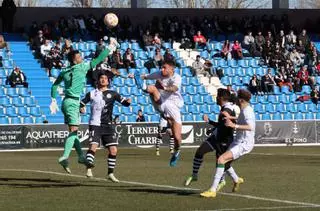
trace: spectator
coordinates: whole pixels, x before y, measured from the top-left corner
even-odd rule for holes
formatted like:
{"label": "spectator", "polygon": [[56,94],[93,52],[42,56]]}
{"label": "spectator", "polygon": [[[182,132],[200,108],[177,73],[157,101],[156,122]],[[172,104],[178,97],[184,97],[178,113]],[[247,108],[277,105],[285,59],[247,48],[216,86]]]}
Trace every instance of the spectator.
{"label": "spectator", "polygon": [[62,59],[60,52],[53,47],[48,54],[45,55],[44,60],[44,65],[47,70],[48,76],[51,77],[51,69],[54,68],[61,69],[63,65],[61,61]]}
{"label": "spectator", "polygon": [[295,48],[296,48],[297,52],[301,55],[299,56],[304,60],[305,59],[305,55],[306,51],[305,52],[306,49],[304,45],[303,47],[303,44],[301,40],[299,40],[298,43]]}
{"label": "spectator", "polygon": [[268,31],[266,37],[265,38],[266,42],[269,41],[270,41],[271,45],[274,41],[271,31]]}
{"label": "spectator", "polygon": [[306,59],[305,64],[309,65],[310,66],[314,65],[317,59],[317,50],[313,42],[311,42],[307,44],[306,51]]}
{"label": "spectator", "polygon": [[319,100],[319,92],[317,87],[314,87],[311,92],[310,94],[311,100],[313,103],[317,105]]}
{"label": "spectator", "polygon": [[112,55],[111,63],[111,67],[116,69],[123,68],[124,66],[124,65],[120,51],[120,49],[117,49]]}
{"label": "spectator", "polygon": [[249,83],[249,91],[254,95],[260,94],[261,92],[261,85],[259,80],[258,80],[256,75],[253,75]]}
{"label": "spectator", "polygon": [[264,60],[266,64],[269,64],[270,62],[271,57],[273,53],[272,45],[271,44],[270,40],[268,40],[267,39],[266,44],[263,48],[263,52],[262,55]]}
{"label": "spectator", "polygon": [[[293,30],[290,30],[290,33],[286,36],[287,44],[287,50],[291,50],[296,44],[297,40],[297,36],[295,35]],[[302,45],[302,42],[301,43]]]}
{"label": "spectator", "polygon": [[221,53],[221,57],[225,59],[226,60],[231,60],[231,48],[229,40],[225,40],[225,41],[222,48]]}
{"label": "spectator", "polygon": [[162,44],[161,39],[162,38],[160,38],[158,33],[157,32],[153,38],[152,44],[156,47],[154,48],[161,48],[161,42]]}
{"label": "spectator", "polygon": [[130,48],[127,48],[126,52],[123,55],[123,63],[125,68],[130,68],[128,67],[134,68],[136,67],[135,60],[133,53],[132,53]]}
{"label": "spectator", "polygon": [[197,76],[201,74],[205,75],[206,77],[208,72],[207,73],[204,69],[204,65],[201,61],[201,58],[199,54],[198,56],[197,54],[196,59],[192,64],[192,66],[193,76]]}
{"label": "spectator", "polygon": [[205,48],[207,44],[206,45],[207,41],[206,39],[201,33],[201,31],[197,31],[197,34],[193,36],[193,40],[195,44],[195,48],[197,49],[201,48]]}
{"label": "spectator", "polygon": [[232,48],[232,57],[236,60],[242,59],[243,58],[241,45],[240,44],[238,40],[235,40],[233,45]]}
{"label": "spectator", "polygon": [[[208,72],[211,76],[213,76],[217,74],[215,73],[213,65],[210,60],[205,60],[203,67],[204,68],[204,72]],[[218,74],[219,78],[220,79],[221,79],[219,75]]]}
{"label": "spectator", "polygon": [[103,39],[99,39],[99,43],[98,41],[96,48],[96,53],[95,53],[97,57],[106,47]]}
{"label": "spectator", "polygon": [[7,52],[8,50],[9,52],[9,45],[5,40],[3,35],[0,35],[0,50],[5,48]]}
{"label": "spectator", "polygon": [[142,110],[138,110],[138,114],[137,117],[136,122],[146,122],[145,118],[142,112]]}
{"label": "spectator", "polygon": [[164,61],[175,61],[175,58],[171,53],[169,48],[167,48],[165,52],[163,57],[164,59]]}
{"label": "spectator", "polygon": [[79,31],[80,34],[82,35],[86,35],[88,33],[86,27],[85,20],[84,22],[84,17],[82,16],[78,16],[77,20]]}
{"label": "spectator", "polygon": [[275,80],[276,84],[280,87],[284,86],[288,86],[290,91],[292,91],[293,88],[291,83],[287,76],[286,71],[284,66],[282,66],[281,66],[279,71],[278,69],[276,76],[275,75]]}
{"label": "spectator", "polygon": [[293,48],[291,53],[290,53],[289,57],[291,61],[294,65],[295,66],[299,66],[303,64],[303,60],[300,56],[300,55],[295,48]]}
{"label": "spectator", "polygon": [[62,56],[65,58],[67,58],[67,56],[72,50],[73,52],[73,48],[70,40],[69,39],[65,39],[64,44],[62,47],[62,51],[60,52],[62,52]]}
{"label": "spectator", "polygon": [[145,50],[151,51],[153,47],[152,48],[153,37],[151,35],[149,30],[146,30],[145,34],[143,36],[143,41],[144,47],[147,49]]}
{"label": "spectator", "polygon": [[252,37],[252,33],[250,30],[247,35],[244,36],[243,44],[243,48],[248,50],[249,48],[250,50],[251,45],[253,45],[255,40],[253,36]]}
{"label": "spectator", "polygon": [[45,38],[44,38],[42,30],[40,30],[39,29],[38,34],[34,39],[33,38],[32,49],[35,50],[37,57],[41,56],[40,49],[42,44],[43,45],[45,42]]}
{"label": "spectator", "polygon": [[181,36],[181,43],[180,48],[183,49],[191,49],[193,44],[192,44],[191,40],[188,36],[186,30],[187,29],[182,29]]}
{"label": "spectator", "polygon": [[18,85],[22,85],[27,88],[28,86],[27,79],[25,75],[21,70],[19,67],[15,67],[11,74],[10,75],[8,79],[9,83],[11,87],[16,87]]}
{"label": "spectator", "polygon": [[157,67],[161,67],[164,60],[164,58],[162,54],[161,55],[161,51],[160,48],[156,48],[155,52],[156,51],[154,58],[155,66]]}
{"label": "spectator", "polygon": [[284,66],[285,64],[285,60],[286,62],[284,55],[280,50],[279,48],[276,48],[275,52],[272,55],[270,59],[270,62],[269,63],[271,67],[275,68],[279,68],[280,66]]}
{"label": "spectator", "polygon": [[255,40],[256,48],[259,48],[264,46],[266,42],[264,36],[263,36],[261,31],[259,31],[257,37],[256,35]]}
{"label": "spectator", "polygon": [[1,29],[5,32],[13,32],[13,24],[14,18],[16,11],[16,6],[14,1],[12,0],[3,0],[2,5],[2,11],[1,9],[2,17],[2,21],[3,29]]}
{"label": "spectator", "polygon": [[46,39],[44,43],[44,44],[41,45],[40,50],[40,51],[42,58],[45,58],[51,50],[52,47],[50,43],[50,40]]}
{"label": "spectator", "polygon": [[286,37],[283,30],[280,30],[279,37],[278,35],[277,41],[279,44],[281,49],[285,49],[287,43],[286,41]]}
{"label": "spectator", "polygon": [[305,85],[310,85],[312,89],[313,87],[313,80],[309,77],[309,73],[307,69],[307,66],[302,66],[304,67],[301,67],[297,74],[297,84],[301,87],[299,87],[301,91],[302,86]]}
{"label": "spectator", "polygon": [[304,28],[301,33],[298,37],[298,40],[301,40],[303,45],[306,46],[309,44],[310,40],[307,34],[306,35],[306,31]]}
{"label": "spectator", "polygon": [[273,90],[273,88],[276,84],[274,77],[271,72],[271,69],[268,69],[268,71],[262,78],[261,83],[263,86],[263,92],[268,93],[272,92]]}

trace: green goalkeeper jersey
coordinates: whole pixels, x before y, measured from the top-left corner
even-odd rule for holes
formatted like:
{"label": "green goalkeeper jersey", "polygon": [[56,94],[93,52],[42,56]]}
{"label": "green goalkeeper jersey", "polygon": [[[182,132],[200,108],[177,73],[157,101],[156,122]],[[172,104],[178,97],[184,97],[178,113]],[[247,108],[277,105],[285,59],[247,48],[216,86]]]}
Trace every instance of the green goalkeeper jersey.
{"label": "green goalkeeper jersey", "polygon": [[63,81],[64,81],[65,89],[65,96],[69,97],[78,98],[80,99],[80,96],[83,91],[86,81],[86,77],[87,73],[90,69],[95,67],[100,63],[105,60],[105,59],[109,54],[110,51],[107,47],[105,50],[100,53],[98,57],[94,59],[90,62],[84,62],[68,67],[61,71],[58,77],[54,83],[51,89],[51,97],[56,99],[57,95],[57,89],[59,84]]}

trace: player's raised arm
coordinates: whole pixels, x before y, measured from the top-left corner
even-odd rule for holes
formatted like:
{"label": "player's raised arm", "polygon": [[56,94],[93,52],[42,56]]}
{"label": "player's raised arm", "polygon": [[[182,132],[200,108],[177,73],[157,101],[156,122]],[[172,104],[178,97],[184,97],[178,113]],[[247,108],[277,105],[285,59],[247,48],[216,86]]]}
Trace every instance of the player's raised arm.
{"label": "player's raised arm", "polygon": [[90,62],[90,67],[93,68],[95,67],[100,63],[104,61],[106,57],[113,53],[119,45],[116,39],[114,38],[110,38],[110,42],[108,47],[100,53],[98,57],[94,59]]}
{"label": "player's raised arm", "polygon": [[90,92],[88,92],[88,94],[87,92],[85,96],[80,102],[80,111],[81,113],[85,113],[86,111],[85,107],[86,109],[86,105],[89,101],[90,103],[91,98],[90,97]]}
{"label": "player's raised arm", "polygon": [[124,98],[120,96],[121,95],[117,93],[115,97],[116,101],[122,104],[122,105],[127,107],[130,106],[131,102],[131,99],[129,98]]}
{"label": "player's raised arm", "polygon": [[61,83],[63,79],[63,75],[61,72],[58,77],[54,83],[51,88],[51,103],[49,107],[52,115],[53,114],[54,114],[59,110],[58,107],[56,100],[57,94],[57,89],[60,83]]}

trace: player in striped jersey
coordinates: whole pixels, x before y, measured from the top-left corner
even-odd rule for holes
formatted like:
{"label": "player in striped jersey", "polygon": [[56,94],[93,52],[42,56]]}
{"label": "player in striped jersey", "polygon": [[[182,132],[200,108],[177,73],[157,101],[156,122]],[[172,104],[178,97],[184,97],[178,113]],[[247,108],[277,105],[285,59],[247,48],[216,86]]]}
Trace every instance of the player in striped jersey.
{"label": "player in striped jersey", "polygon": [[[168,122],[171,127],[175,143],[174,150],[169,163],[172,167],[176,166],[178,160],[180,156],[180,147],[182,138],[181,134],[182,128],[181,114],[180,110],[183,106],[184,102],[180,92],[181,86],[181,76],[175,72],[175,62],[170,60],[164,62],[160,71],[148,75],[144,75],[136,74],[135,78],[137,86],[150,95],[152,101],[155,108]],[[156,80],[155,85],[146,86],[143,80]]]}
{"label": "player in striped jersey", "polygon": [[115,101],[120,103],[125,106],[129,106],[132,100],[123,98],[116,92],[108,89],[109,82],[108,77],[105,73],[101,73],[98,78],[98,88],[87,93],[84,98],[81,102],[81,112],[85,114],[85,105],[90,102],[91,106],[90,121],[89,120],[90,139],[89,137],[90,146],[87,152],[86,157],[88,162],[87,169],[87,177],[93,177],[92,170],[94,166],[94,162],[96,150],[99,145],[101,140],[103,145],[108,151],[107,163],[108,165],[108,177],[111,181],[116,182],[120,182],[114,175],[114,170],[116,163],[117,150],[118,140],[115,136],[115,132],[114,125],[112,119],[112,114]]}
{"label": "player in striped jersey", "polygon": [[[194,156],[193,163],[193,168],[192,175],[187,178],[185,182],[185,186],[189,186],[192,182],[198,180],[198,172],[203,160],[204,155],[209,152],[216,151],[216,158],[218,159],[220,155],[222,155],[228,148],[233,141],[234,131],[233,129],[225,126],[225,117],[224,113],[228,114],[235,117],[236,115],[236,108],[237,106],[230,102],[231,97],[231,93],[226,89],[218,89],[217,104],[221,106],[220,115],[219,113],[218,122],[215,122],[209,119],[207,115],[204,115],[204,121],[215,127],[214,130],[209,138],[201,144],[201,145],[197,150]],[[226,171],[232,178],[234,182],[234,188],[242,178],[239,178],[231,165],[231,161],[226,164]],[[223,177],[220,181],[217,191],[218,191],[226,185],[226,183]]]}

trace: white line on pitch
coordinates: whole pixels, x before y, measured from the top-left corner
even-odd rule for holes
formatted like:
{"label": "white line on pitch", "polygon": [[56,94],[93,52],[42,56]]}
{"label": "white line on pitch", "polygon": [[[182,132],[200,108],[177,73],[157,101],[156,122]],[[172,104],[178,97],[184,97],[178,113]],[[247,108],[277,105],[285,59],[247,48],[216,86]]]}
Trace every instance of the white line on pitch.
{"label": "white line on pitch", "polygon": [[291,153],[293,154],[286,153],[280,154],[282,153],[276,154],[278,153],[262,153],[254,152],[249,154],[258,155],[273,156],[302,156],[315,157],[319,157],[320,155],[320,154],[299,154]]}
{"label": "white line on pitch", "polygon": [[[239,194],[231,193],[220,192],[219,194],[223,195],[232,196],[243,198],[259,200],[264,201],[279,202],[277,203],[293,204],[306,206],[315,207],[320,207],[320,204],[316,204],[303,202],[275,199],[262,197],[258,197],[256,196]],[[153,187],[165,188],[170,189],[179,190],[200,191],[200,189],[190,188],[179,187],[168,185],[163,185],[148,183],[137,182],[131,181],[123,181],[123,180],[119,183],[138,185]],[[79,178],[86,178],[86,176],[71,174],[62,173],[50,171],[35,170],[23,169],[0,169],[0,171],[5,171],[26,172],[37,173],[50,174],[64,176],[74,177]],[[98,178],[94,177],[96,178],[92,178],[92,180],[103,181],[109,181],[106,179],[102,178]]]}
{"label": "white line on pitch", "polygon": [[[273,210],[277,209],[275,210],[282,209],[293,209],[310,208],[319,208],[315,206],[277,206],[275,207],[256,207],[240,208],[228,208],[224,209],[208,210],[204,210],[207,211],[233,211],[250,210]],[[202,210],[198,210],[196,211],[200,211]]]}

